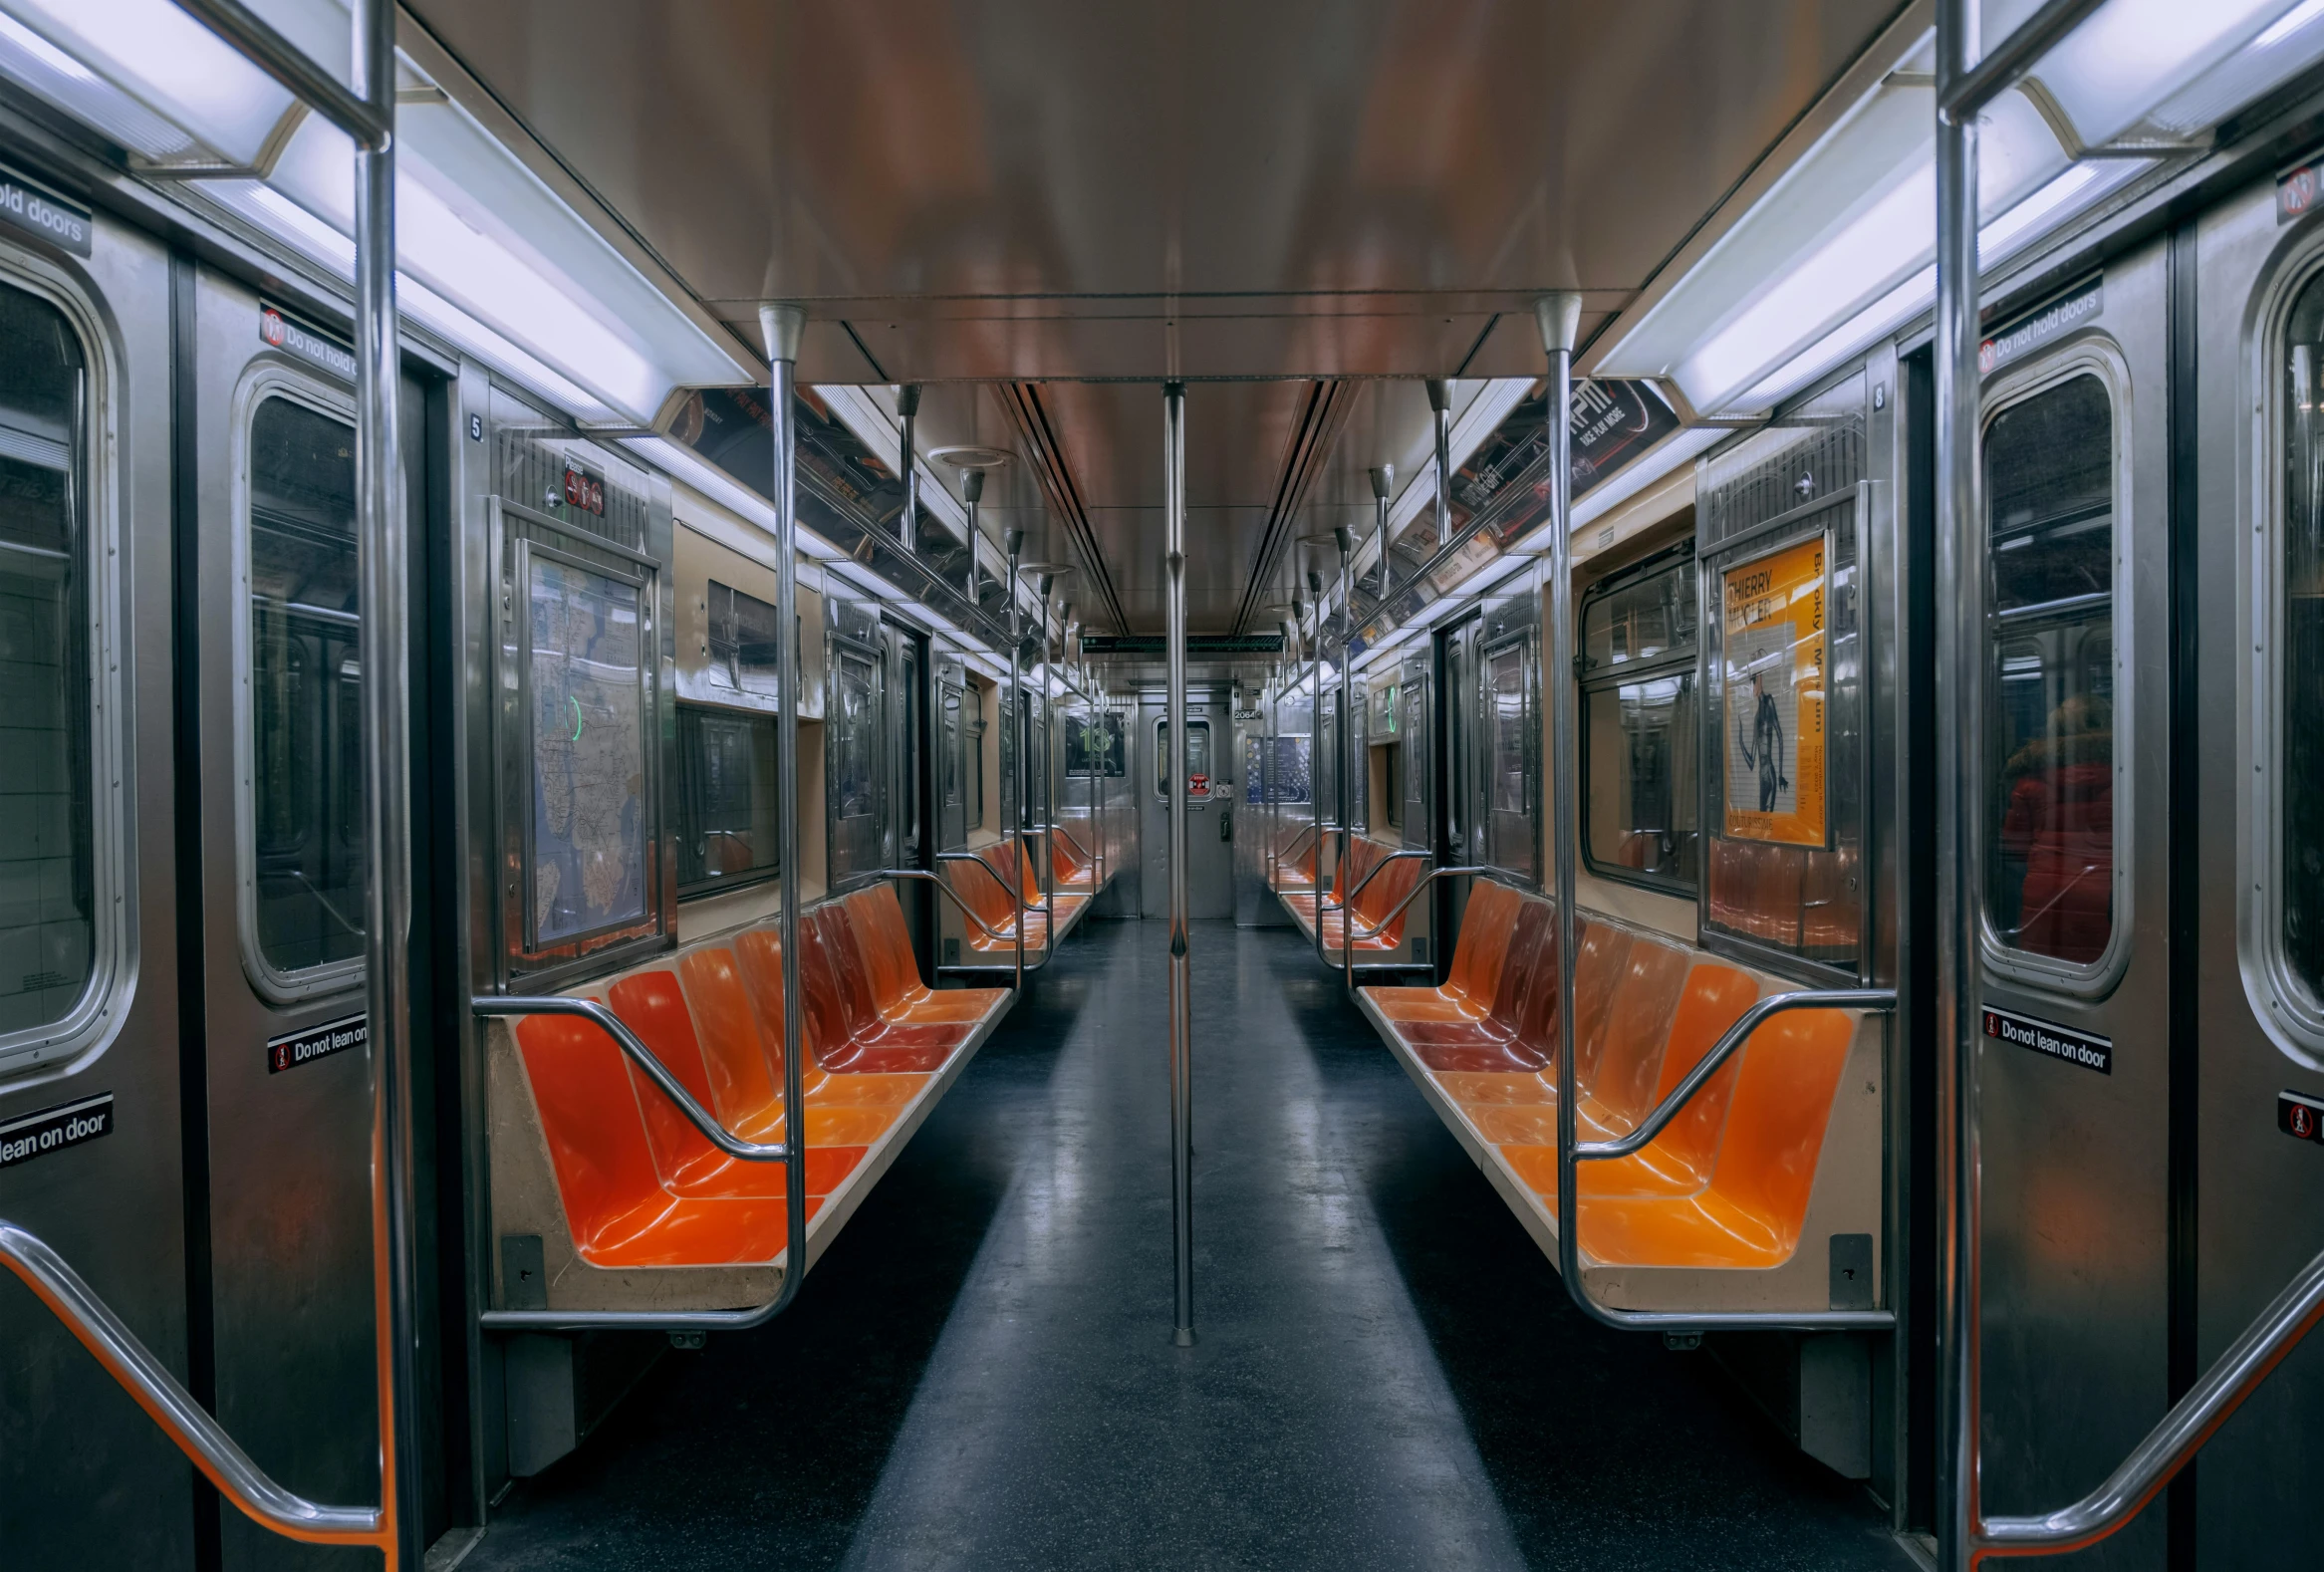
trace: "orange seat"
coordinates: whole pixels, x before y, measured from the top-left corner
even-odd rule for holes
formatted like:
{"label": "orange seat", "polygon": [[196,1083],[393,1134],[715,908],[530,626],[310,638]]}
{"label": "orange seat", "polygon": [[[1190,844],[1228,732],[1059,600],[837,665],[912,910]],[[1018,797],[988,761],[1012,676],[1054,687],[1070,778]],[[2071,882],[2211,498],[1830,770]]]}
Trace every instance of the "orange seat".
{"label": "orange seat", "polygon": [[980,1021],[1009,997],[1007,989],[979,988],[936,991],[921,985],[909,935],[894,886],[879,884],[854,893],[844,903],[870,975],[875,1003],[885,1018],[900,1021]]}
{"label": "orange seat", "polygon": [[[780,1049],[772,1043],[749,997],[734,950],[721,945],[691,951],[680,960],[679,975],[700,1030],[704,1056],[717,1076],[721,1065],[739,1108],[730,1116],[723,1101],[720,1112],[731,1128],[763,1141],[781,1140],[784,1124]],[[803,1065],[803,1093],[807,1108],[807,1137],[811,1151],[827,1144],[867,1145],[885,1133],[896,1117],[895,1105],[834,1101],[848,1089],[831,1084],[838,1079]]]}
{"label": "orange seat", "polygon": [[1554,963],[1554,939],[1550,936],[1549,908],[1544,902],[1521,900],[1513,922],[1491,1009],[1481,1019],[1448,1021],[1427,1020],[1399,1023],[1395,1028],[1421,1065],[1432,1073],[1520,1073],[1538,1071],[1548,1063],[1546,1056],[1523,1038],[1522,1022],[1535,1007],[1545,965]]}
{"label": "orange seat", "polygon": [[[747,1141],[770,1142],[782,1139],[780,1099],[765,1097],[737,1117],[730,1106],[719,1106],[703,1068],[707,1062],[676,973],[658,968],[626,977],[609,988],[607,1002],[654,1055],[721,1124]],[[662,1180],[674,1194],[780,1196],[786,1192],[787,1171],[782,1163],[745,1162],[720,1152],[632,1064],[636,1102]],[[810,1115],[807,1167],[808,1194],[827,1195],[862,1162],[867,1145],[885,1129],[886,1120],[867,1131],[859,1118],[823,1132],[827,1144],[817,1145],[816,1124]],[[757,1058],[755,1023],[746,1050]]]}
{"label": "orange seat", "polygon": [[[906,1103],[924,1087],[930,1077],[924,1073],[867,1073],[855,1066],[852,1073],[827,1073],[822,1050],[823,1032],[836,1029],[837,1002],[826,992],[821,993],[802,962],[802,1011],[807,1053],[801,1068],[811,1087],[807,1095],[811,1109],[819,1100],[838,1106],[891,1107]],[[735,935],[734,948],[745,990],[758,1018],[772,1068],[781,1071],[785,1046],[780,936],[773,928],[756,928]],[[809,949],[802,943],[803,958]]]}
{"label": "orange seat", "polygon": [[1511,888],[1489,880],[1481,880],[1473,887],[1460,920],[1459,938],[1445,984],[1439,987],[1374,987],[1367,992],[1377,1011],[1392,1021],[1472,1021],[1482,1018],[1491,1008],[1521,896]]}
{"label": "orange seat", "polygon": [[982,857],[973,859],[975,867],[956,862],[943,864],[946,880],[965,907],[983,923],[966,922],[963,941],[970,950],[986,954],[1015,953],[1020,921],[1025,952],[1032,955],[1047,945],[1047,917],[1044,912],[1023,910],[1000,874]]}
{"label": "orange seat", "polygon": [[1586,1196],[1580,1215],[1581,1238],[1590,1257],[1610,1265],[1772,1267],[1787,1261],[1798,1245],[1834,1098],[1854,1038],[1855,1020],[1843,1011],[1810,1010],[1778,1016],[1756,1030],[1742,1051],[1708,1183],[1677,1196]]}
{"label": "orange seat", "polygon": [[[583,1019],[537,1015],[516,1022],[516,1040],[538,1112],[568,1225],[582,1260],[601,1268],[759,1264],[773,1261],[786,1248],[786,1202],[782,1197],[679,1193],[665,1183],[658,1170],[624,1054],[601,1028]],[[819,1196],[806,1200],[810,1216],[821,1207]]]}
{"label": "orange seat", "polygon": [[933,1072],[967,1036],[960,1027],[894,1027],[878,1021],[869,1004],[869,990],[859,972],[852,974],[853,957],[842,952],[839,940],[846,932],[844,924],[829,920],[838,909],[827,907],[805,915],[799,925],[800,971],[814,1052],[820,1064],[838,1073]]}

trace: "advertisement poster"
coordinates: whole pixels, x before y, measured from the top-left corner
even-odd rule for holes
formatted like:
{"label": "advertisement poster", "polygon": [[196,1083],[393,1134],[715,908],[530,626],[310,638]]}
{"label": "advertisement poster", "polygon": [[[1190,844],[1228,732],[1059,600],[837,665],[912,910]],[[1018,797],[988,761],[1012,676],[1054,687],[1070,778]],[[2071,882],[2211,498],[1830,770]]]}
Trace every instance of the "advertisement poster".
{"label": "advertisement poster", "polygon": [[1727,838],[1816,847],[1827,845],[1826,674],[1827,540],[1820,535],[1723,571],[1724,834]]}

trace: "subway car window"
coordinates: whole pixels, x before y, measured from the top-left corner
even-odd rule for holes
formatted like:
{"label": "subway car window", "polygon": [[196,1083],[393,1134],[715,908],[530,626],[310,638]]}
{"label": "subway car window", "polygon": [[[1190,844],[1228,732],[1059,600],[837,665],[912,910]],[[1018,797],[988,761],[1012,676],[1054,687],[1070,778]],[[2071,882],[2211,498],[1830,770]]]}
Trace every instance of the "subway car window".
{"label": "subway car window", "polygon": [[1993,784],[1988,797],[1988,916],[2002,944],[2029,954],[2083,966],[2100,960],[2112,933],[2114,869],[2114,433],[2111,395],[2099,377],[2082,374],[2001,409],[1987,425],[1985,459],[1992,570]]}
{"label": "subway car window", "polygon": [[533,806],[527,844],[535,943],[546,946],[645,918],[648,912],[646,833],[647,758],[645,719],[645,598],[642,585],[534,549],[526,573]]}
{"label": "subway car window", "polygon": [[55,307],[23,291],[0,286],[0,700],[7,709],[5,763],[0,765],[8,800],[0,842],[0,1033],[34,1030],[68,1016],[88,988],[96,964],[94,789],[90,712],[89,592],[85,545],[86,359],[78,336]]}
{"label": "subway car window", "polygon": [[2313,997],[2324,996],[2324,792],[2315,788],[2324,777],[2324,284],[2311,282],[2298,299],[2288,325],[2291,395],[2287,402],[2285,515],[2278,653],[2280,766],[2274,777],[2279,839],[2282,943],[2285,962]]}
{"label": "subway car window", "polygon": [[249,444],[249,546],[254,927],[261,961],[272,971],[289,974],[358,958],[363,952],[364,856],[361,703],[353,426],[344,419],[283,395],[264,397],[253,410]]}
{"label": "subway car window", "polygon": [[1595,873],[1691,895],[1697,882],[1699,788],[1695,675],[1696,574],[1690,548],[1682,548],[1592,590],[1582,612],[1584,659],[1581,696],[1584,763],[1582,802],[1584,855]]}
{"label": "subway car window", "polygon": [[689,896],[751,883],[779,873],[776,809],[776,721],[773,717],[681,703],[677,708],[678,758],[677,834],[679,894]]}

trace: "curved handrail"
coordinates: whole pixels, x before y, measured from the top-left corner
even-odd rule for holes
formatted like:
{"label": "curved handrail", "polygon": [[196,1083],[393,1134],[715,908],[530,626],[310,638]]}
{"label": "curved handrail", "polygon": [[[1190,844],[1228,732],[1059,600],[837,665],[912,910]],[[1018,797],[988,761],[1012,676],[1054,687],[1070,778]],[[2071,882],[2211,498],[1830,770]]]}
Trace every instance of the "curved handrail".
{"label": "curved handrail", "polygon": [[[1558,1267],[1570,1298],[1589,1317],[1616,1329],[1691,1332],[1764,1329],[1809,1330],[1893,1330],[1897,1319],[1893,1310],[1751,1311],[1703,1312],[1622,1310],[1599,1303],[1584,1281],[1580,1255],[1578,1198],[1579,1163],[1623,1156],[1647,1146],[1764,1020],[1781,1011],[1808,1008],[1861,1008],[1888,1011],[1896,1007],[1894,989],[1797,990],[1760,999],[1731,1025],[1715,1046],[1635,1131],[1615,1142],[1580,1143],[1574,1115],[1578,1093],[1572,1061],[1560,1053],[1557,1071],[1559,1118]],[[1560,981],[1566,1008],[1571,1006],[1570,984]]]}
{"label": "curved handrail", "polygon": [[2172,1479],[2324,1315],[2324,1252],[2305,1266],[2098,1487],[2072,1505],[2046,1515],[1985,1518],[1975,1531],[1981,1555],[2012,1556],[2063,1553],[2093,1544],[2122,1527],[2170,1483]]}
{"label": "curved handrail", "polygon": [[51,1310],[226,1499],[255,1521],[286,1537],[310,1543],[387,1548],[394,1540],[382,1508],[322,1505],[286,1489],[262,1470],[66,1261],[37,1236],[15,1224],[0,1219],[0,1260]]}
{"label": "curved handrail", "polygon": [[1603,1161],[1630,1156],[1650,1145],[1676,1118],[1725,1062],[1738,1051],[1759,1026],[1777,1014],[1801,1009],[1842,1008],[1894,1011],[1898,993],[1893,987],[1845,990],[1803,990],[1769,995],[1756,1001],[1741,1014],[1662,1102],[1630,1133],[1611,1141],[1576,1144],[1576,1161]]}
{"label": "curved handrail", "polygon": [[1049,832],[1060,835],[1086,860],[1094,864],[1095,856],[1086,846],[1060,823],[1052,823],[1042,827]]}
{"label": "curved handrail", "polygon": [[[1432,870],[1417,881],[1414,888],[1369,931],[1357,931],[1359,924],[1353,914],[1344,919],[1342,948],[1344,987],[1353,991],[1352,945],[1358,938],[1377,937],[1424,891],[1438,879],[1487,875],[1493,871],[1479,864]],[[1398,857],[1423,854],[1399,852]]]}
{"label": "curved handrail", "polygon": [[[931,884],[986,934],[997,942],[1007,941],[1011,935],[1000,931],[985,922],[943,879],[930,871],[909,869],[882,870],[872,877],[926,882]],[[971,857],[971,861],[982,861]]]}
{"label": "curved handrail", "polygon": [[[966,863],[978,867],[997,884],[1020,912],[1039,912],[1043,909],[1037,904],[1024,902],[1021,889],[1013,889],[1000,873],[980,856],[967,852],[938,852],[937,861]],[[996,938],[1006,935],[994,934]]]}
{"label": "curved handrail", "polygon": [[[897,869],[884,871],[877,877],[929,882],[964,915],[997,943],[1014,939],[1015,957],[1013,986],[1021,992],[1024,976],[1028,970],[1037,971],[1047,964],[1055,950],[1045,944],[1043,959],[1028,968],[1025,962],[1021,915],[1012,935],[1001,933],[985,922],[940,876],[925,870]],[[978,859],[970,857],[988,872],[993,872]],[[955,855],[939,853],[939,857]]]}
{"label": "curved handrail", "polygon": [[749,1162],[779,1162],[789,1156],[787,1143],[756,1144],[735,1137],[691,1096],[689,1092],[615,1013],[600,1001],[576,997],[491,995],[472,1000],[472,1013],[481,1018],[517,1018],[533,1015],[563,1015],[586,1019],[599,1026],[704,1138],[730,1157]]}
{"label": "curved handrail", "polygon": [[1430,858],[1430,853],[1418,849],[1404,849],[1390,854],[1384,858],[1360,880],[1344,901],[1332,902],[1326,897],[1319,898],[1318,908],[1319,919],[1323,912],[1348,910],[1368,885],[1392,864],[1406,860]]}

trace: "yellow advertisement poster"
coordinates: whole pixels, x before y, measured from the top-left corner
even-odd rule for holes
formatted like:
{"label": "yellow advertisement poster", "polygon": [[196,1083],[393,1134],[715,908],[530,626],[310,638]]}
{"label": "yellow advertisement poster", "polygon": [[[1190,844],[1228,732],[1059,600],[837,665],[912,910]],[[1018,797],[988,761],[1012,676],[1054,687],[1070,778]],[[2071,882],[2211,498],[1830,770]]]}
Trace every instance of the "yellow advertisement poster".
{"label": "yellow advertisement poster", "polygon": [[1827,539],[1820,534],[1723,572],[1724,835],[1729,838],[1819,847],[1827,845],[1826,661]]}

